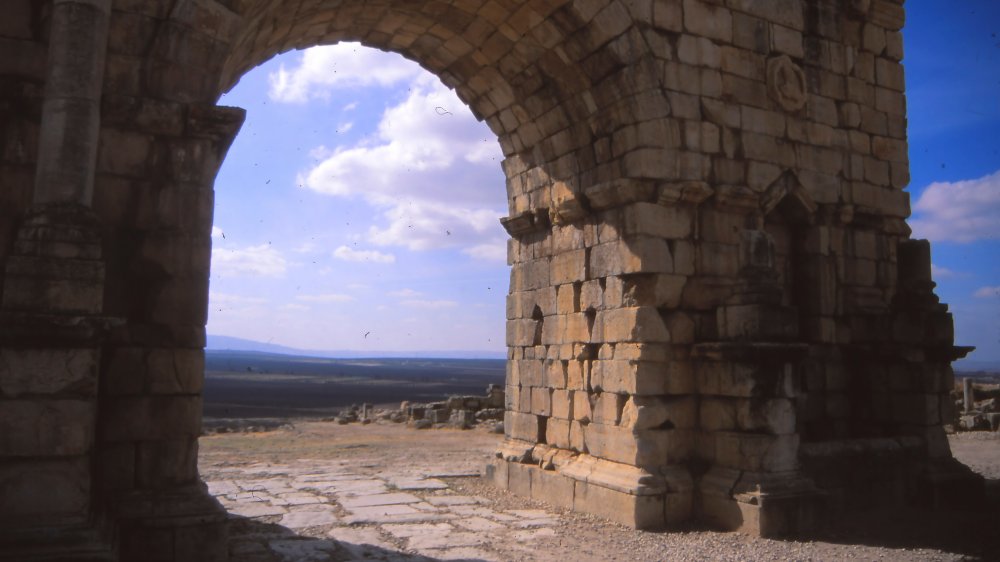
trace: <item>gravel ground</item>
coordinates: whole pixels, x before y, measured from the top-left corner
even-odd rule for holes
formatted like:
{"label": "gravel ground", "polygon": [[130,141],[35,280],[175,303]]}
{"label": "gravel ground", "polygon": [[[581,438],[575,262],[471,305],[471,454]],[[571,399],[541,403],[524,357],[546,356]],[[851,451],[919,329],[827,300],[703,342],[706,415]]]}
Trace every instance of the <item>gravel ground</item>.
{"label": "gravel ground", "polygon": [[[724,561],[793,560],[1000,560],[1000,538],[996,495],[988,509],[980,512],[936,512],[914,509],[843,514],[813,536],[794,540],[768,540],[695,528],[664,532],[640,532],[585,514],[574,513],[520,497],[492,487],[476,477],[453,477],[444,479],[455,493],[481,497],[495,510],[543,509],[557,515],[553,535],[534,542],[531,552],[513,549],[507,552],[522,552],[508,559],[550,561],[572,556],[573,562],[661,560],[720,560]],[[202,439],[202,465],[235,466],[249,463],[337,459],[387,473],[417,466],[446,466],[451,474],[474,474],[480,471],[501,437],[484,431],[431,430],[419,432],[400,425],[384,424],[338,426],[332,423],[302,422],[291,428],[267,433],[218,435]],[[979,433],[950,436],[954,455],[990,480],[990,489],[995,491],[1000,478],[1000,434]]]}

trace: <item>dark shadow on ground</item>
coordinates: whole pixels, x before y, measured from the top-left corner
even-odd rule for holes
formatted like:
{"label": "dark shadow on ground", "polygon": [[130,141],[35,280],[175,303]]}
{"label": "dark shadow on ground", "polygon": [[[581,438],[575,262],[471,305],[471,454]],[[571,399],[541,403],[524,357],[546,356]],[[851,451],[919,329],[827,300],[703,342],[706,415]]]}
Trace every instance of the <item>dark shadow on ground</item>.
{"label": "dark shadow on ground", "polygon": [[[441,559],[407,553],[381,545],[367,544],[363,538],[339,539],[327,537],[323,538],[300,533],[277,524],[231,515],[229,522],[229,559],[234,562],[339,562],[356,561],[403,562],[436,562]],[[479,558],[458,559],[458,562],[486,562]],[[364,527],[346,527],[350,530],[358,530]]]}
{"label": "dark shadow on ground", "polygon": [[1000,480],[988,479],[982,504],[972,509],[950,509],[934,510],[916,507],[848,511],[838,516],[834,516],[819,530],[797,539],[819,541],[842,544],[853,544],[884,547],[898,549],[934,549],[964,556],[971,560],[1000,561]]}

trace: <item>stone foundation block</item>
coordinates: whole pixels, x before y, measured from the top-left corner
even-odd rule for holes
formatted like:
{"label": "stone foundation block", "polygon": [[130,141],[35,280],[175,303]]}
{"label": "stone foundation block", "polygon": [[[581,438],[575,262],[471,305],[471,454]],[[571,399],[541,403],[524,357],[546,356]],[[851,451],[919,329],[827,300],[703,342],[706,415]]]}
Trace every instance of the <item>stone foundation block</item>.
{"label": "stone foundation block", "polygon": [[638,496],[583,482],[577,481],[575,485],[575,492],[572,509],[597,515],[637,529],[652,530],[662,529],[666,527],[663,495]]}
{"label": "stone foundation block", "polygon": [[699,518],[722,530],[742,532],[753,536],[772,537],[806,532],[816,528],[825,509],[825,496],[808,481],[793,474],[777,475],[766,475],[716,468],[703,475],[698,487],[697,510]]}
{"label": "stone foundation block", "polygon": [[555,471],[544,470],[539,467],[529,467],[531,478],[530,498],[558,507],[569,509],[574,508],[575,481],[562,475]]}

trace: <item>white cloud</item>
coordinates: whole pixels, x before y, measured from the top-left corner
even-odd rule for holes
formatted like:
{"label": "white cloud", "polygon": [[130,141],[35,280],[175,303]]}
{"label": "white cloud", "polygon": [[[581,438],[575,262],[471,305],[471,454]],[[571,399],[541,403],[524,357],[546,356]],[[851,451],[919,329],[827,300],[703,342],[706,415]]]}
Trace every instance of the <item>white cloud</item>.
{"label": "white cloud", "polygon": [[293,252],[303,254],[311,253],[315,252],[321,248],[314,242],[304,242],[292,250]]}
{"label": "white cloud", "polygon": [[342,108],[342,111],[345,112],[352,111],[358,107],[359,103],[355,101],[347,104]]}
{"label": "white cloud", "polygon": [[408,288],[405,288],[400,290],[387,293],[388,296],[399,298],[410,298],[417,297],[422,295],[422,293]]}
{"label": "white cloud", "polygon": [[506,262],[507,256],[507,246],[506,241],[499,239],[488,243],[480,244],[461,250],[466,254],[475,259],[487,261]]}
{"label": "white cloud", "polygon": [[974,296],[977,298],[995,298],[1000,297],[1000,286],[989,286],[985,287],[982,287],[975,291]]}
{"label": "white cloud", "polygon": [[400,301],[401,305],[414,308],[429,309],[453,308],[458,306],[458,302],[449,300],[433,300],[412,299]]}
{"label": "white cloud", "polygon": [[282,310],[295,311],[303,312],[311,310],[311,308],[305,305],[300,304],[296,303],[288,303],[279,308]]}
{"label": "white cloud", "polygon": [[915,237],[926,238],[935,242],[948,241],[966,243],[984,239],[1000,239],[1000,187],[1000,170],[990,175],[978,179],[954,182],[936,182],[927,187],[914,205],[914,217],[910,222]]}
{"label": "white cloud", "polygon": [[951,278],[956,277],[958,273],[948,268],[944,267],[938,266],[932,263],[931,266],[931,271],[933,279],[938,279]]}
{"label": "white cloud", "polygon": [[498,220],[499,215],[495,210],[455,207],[445,203],[422,201],[418,200],[392,206],[384,214],[390,223],[384,228],[374,226],[369,229],[369,239],[377,245],[393,245],[406,247],[412,250],[423,250],[456,246],[478,242],[493,235],[500,228]]}
{"label": "white cloud", "polygon": [[349,132],[353,128],[354,122],[346,122],[338,125],[336,131],[337,132],[343,134]]}
{"label": "white cloud", "polygon": [[300,183],[317,192],[340,197],[358,197],[383,210],[381,223],[368,229],[368,241],[381,246],[400,246],[415,250],[467,246],[470,257],[497,256],[478,247],[506,239],[497,219],[505,213],[504,179],[499,166],[502,155],[495,137],[484,124],[480,124],[454,93],[428,73],[413,79],[406,99],[385,111],[374,135],[351,147],[336,149],[315,167],[301,174]]}
{"label": "white cloud", "polygon": [[287,270],[288,262],[278,251],[268,244],[242,248],[216,248],[212,250],[211,271],[214,276],[223,277],[250,276],[282,277]]}
{"label": "white cloud", "polygon": [[224,236],[223,230],[219,227],[213,225],[211,233],[211,238],[216,239],[220,238]]}
{"label": "white cloud", "polygon": [[258,297],[251,297],[240,295],[210,291],[209,296],[209,300],[212,305],[253,305],[264,304],[268,300]]}
{"label": "white cloud", "polygon": [[[336,88],[349,88],[378,85],[385,87],[392,86],[411,79],[423,72],[419,65],[398,55],[364,47],[357,43],[344,42],[335,45],[314,47],[303,51],[299,66],[287,70],[283,63],[278,71],[269,75],[269,97],[276,101],[290,103],[304,103],[311,99],[328,99],[330,91]],[[353,108],[349,103],[345,111]]]}
{"label": "white cloud", "polygon": [[294,299],[301,301],[319,303],[339,303],[353,301],[355,298],[349,295],[332,293],[328,294],[306,295],[297,295]]}
{"label": "white cloud", "polygon": [[368,261],[378,263],[395,263],[395,256],[391,254],[387,254],[373,250],[355,250],[345,246],[339,246],[333,253],[333,257],[343,260],[361,262]]}

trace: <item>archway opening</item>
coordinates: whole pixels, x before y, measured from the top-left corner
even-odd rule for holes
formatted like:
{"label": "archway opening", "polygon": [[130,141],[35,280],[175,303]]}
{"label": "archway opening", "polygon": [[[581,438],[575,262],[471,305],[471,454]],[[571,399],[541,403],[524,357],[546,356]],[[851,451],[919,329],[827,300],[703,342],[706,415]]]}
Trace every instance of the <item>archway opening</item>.
{"label": "archway opening", "polygon": [[[242,77],[240,84],[222,97],[218,104],[245,107],[248,115],[216,179],[203,419],[206,436],[201,439],[202,474],[212,494],[233,514],[297,529],[299,522],[332,524],[331,510],[343,510],[351,483],[373,479],[329,463],[364,437],[313,430],[318,422],[397,424],[458,428],[461,420],[486,432],[502,429],[505,352],[504,330],[505,298],[509,273],[506,236],[498,219],[506,214],[501,152],[495,136],[443,83],[411,61],[355,43],[340,43],[277,56]],[[301,482],[292,490],[293,471],[279,468],[312,457],[322,473],[337,475],[348,483],[342,487]],[[239,439],[256,434],[279,445],[253,451],[240,450]],[[448,402],[455,396],[483,398],[473,405]],[[371,445],[391,438],[373,427]],[[264,474],[246,466],[262,462],[271,467]],[[485,465],[485,459],[470,452],[470,463]],[[231,472],[218,471],[223,458]],[[388,478],[380,490],[394,486]]]}

